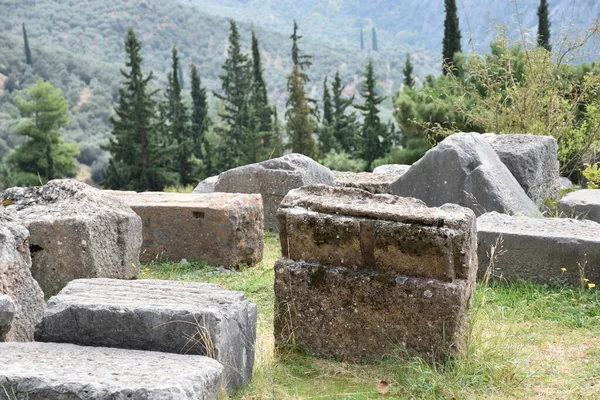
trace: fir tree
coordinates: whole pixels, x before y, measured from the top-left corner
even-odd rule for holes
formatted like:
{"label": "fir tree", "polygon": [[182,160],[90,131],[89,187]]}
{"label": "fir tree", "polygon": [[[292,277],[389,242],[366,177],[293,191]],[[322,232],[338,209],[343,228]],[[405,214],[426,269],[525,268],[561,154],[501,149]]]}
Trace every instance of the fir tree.
{"label": "fir tree", "polygon": [[551,51],[550,38],[550,26],[548,6],[547,0],[540,0],[540,4],[537,11],[538,21],[538,27],[537,42],[538,46],[545,48],[546,50]]}
{"label": "fir tree", "polygon": [[364,42],[363,31],[361,28],[360,33],[360,46],[362,52],[364,49]]}
{"label": "fir tree", "polygon": [[445,4],[445,11],[444,32],[442,56],[443,60],[443,72],[445,76],[449,72],[454,73],[454,54],[462,51],[461,42],[461,32],[459,26],[459,20],[457,14],[456,0],[444,0]]}
{"label": "fir tree", "polygon": [[25,25],[23,22],[22,27],[24,43],[24,48],[26,64],[32,66],[32,60],[31,51],[29,46],[28,39],[26,31]]}
{"label": "fir tree", "polygon": [[300,66],[296,65],[288,81],[288,89],[289,93],[288,108],[286,113],[287,129],[289,140],[289,146],[294,153],[301,153],[313,159],[317,157],[317,149],[316,144],[312,136],[316,128],[316,124],[306,97],[305,85],[300,70]]}
{"label": "fir tree", "polygon": [[333,97],[333,134],[336,141],[340,145],[342,150],[347,153],[351,153],[355,150],[357,133],[356,116],[354,113],[350,114],[347,111],[348,107],[352,105],[354,101],[354,97],[350,98],[343,98],[342,95],[344,88],[341,83],[341,78],[338,71],[336,73],[332,87]]}
{"label": "fir tree", "polygon": [[208,109],[206,89],[201,86],[201,79],[196,66],[191,64],[191,93],[192,103],[191,124],[190,131],[193,144],[192,148],[192,152],[197,159],[204,159],[203,146],[206,153],[205,138],[205,134],[211,124],[210,118],[208,116]]}
{"label": "fir tree", "polygon": [[415,82],[415,81],[412,74],[413,72],[413,65],[412,65],[410,57],[410,53],[406,53],[406,60],[405,65],[403,69],[403,73],[404,77],[403,82],[405,86],[405,88],[410,88],[410,89],[414,88]]}
{"label": "fir tree", "polygon": [[154,92],[148,92],[148,84],[153,78],[152,71],[145,77],[141,69],[142,59],[140,52],[142,44],[137,38],[132,28],[129,28],[125,42],[125,48],[128,58],[126,62],[127,71],[121,69],[121,73],[125,79],[124,85],[119,90],[119,103],[114,109],[116,117],[110,117],[113,125],[113,137],[106,149],[110,151],[112,157],[107,168],[103,174],[104,178],[102,183],[106,188],[142,191],[150,190],[160,191],[166,186],[176,183],[178,177],[169,170],[169,163],[173,151],[168,147],[165,139],[159,136],[159,121],[156,114],[156,103],[153,99]]}
{"label": "fir tree", "polygon": [[374,71],[373,63],[372,59],[369,59],[364,76],[365,80],[361,84],[360,93],[364,100],[364,104],[354,106],[358,109],[361,110],[364,118],[361,135],[361,145],[360,156],[366,163],[366,167],[370,172],[374,160],[382,157],[389,151],[390,145],[388,138],[389,134],[387,126],[380,121],[378,106],[385,100],[385,97],[379,96],[376,91],[377,82]]}
{"label": "fir tree", "polygon": [[257,146],[260,150],[257,158],[251,162],[257,162],[268,158],[273,151],[273,147],[277,140],[273,131],[273,108],[269,105],[266,84],[264,80],[262,64],[259,47],[259,42],[253,29],[252,34],[252,57],[253,71],[252,94],[250,101],[255,117],[256,125],[251,129],[259,133],[252,139],[260,141]]}
{"label": "fir tree", "polygon": [[372,47],[373,51],[378,51],[378,44],[376,31],[374,27],[372,29]]}

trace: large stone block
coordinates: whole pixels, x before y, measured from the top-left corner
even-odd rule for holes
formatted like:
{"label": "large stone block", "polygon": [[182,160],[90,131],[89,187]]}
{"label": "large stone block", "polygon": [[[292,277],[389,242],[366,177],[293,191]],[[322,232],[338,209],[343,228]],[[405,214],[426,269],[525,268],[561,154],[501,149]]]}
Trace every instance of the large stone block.
{"label": "large stone block", "polygon": [[495,277],[501,276],[508,279],[523,279],[538,283],[556,283],[564,280],[574,285],[580,285],[583,277],[590,281],[600,283],[600,224],[590,221],[583,221],[564,218],[532,218],[524,216],[512,216],[492,212],[480,216],[477,220],[478,239],[479,277],[483,278],[489,268],[490,276]]}
{"label": "large stone block", "polygon": [[218,400],[222,391],[222,376],[223,368],[218,362],[207,357],[98,347],[84,347],[71,344],[43,343],[0,343],[0,400],[22,399],[35,400],[62,399],[87,399],[91,400],[112,399],[155,400]]}
{"label": "large stone block", "polygon": [[10,188],[1,193],[1,198],[13,203],[6,208],[14,210],[31,235],[29,243],[32,261],[31,273],[46,293],[56,293],[70,281],[79,278],[105,277],[124,279],[134,279],[139,273],[139,252],[142,241],[142,228],[141,219],[122,201],[86,184],[72,180],[54,180],[41,187],[23,188]]}
{"label": "large stone block", "polygon": [[391,174],[402,175],[408,171],[408,170],[411,166],[410,165],[398,164],[386,164],[377,167],[373,169],[373,173],[378,174]]}
{"label": "large stone block", "polygon": [[457,133],[448,137],[437,146],[429,151],[393,184],[393,194],[421,199],[429,206],[440,206],[447,203],[454,203],[470,208],[478,215],[492,211],[505,212],[513,214],[518,212],[528,215],[539,215],[535,203],[530,199],[512,174],[502,162],[494,150],[479,133]]}
{"label": "large stone block", "polygon": [[244,264],[253,265],[263,259],[263,209],[261,196],[256,194],[233,194],[223,193],[201,194],[190,194],[155,192],[142,193],[110,191],[109,193],[120,198],[126,203],[141,217],[143,225],[143,241],[140,259],[144,262],[149,262],[158,258],[167,259],[174,261],[187,260],[205,261],[212,265],[233,265]]}
{"label": "large stone block", "polygon": [[334,171],[335,182],[337,187],[348,187],[361,189],[376,194],[392,194],[392,185],[398,178],[400,174],[386,173],[375,173],[363,172],[359,173],[349,172],[342,172]]}
{"label": "large stone block", "polygon": [[0,206],[0,300],[0,322],[0,341],[32,341],[35,325],[42,316],[45,306],[43,293],[38,284],[31,275],[31,259],[29,251],[29,232],[17,219],[13,213]]}
{"label": "large stone block", "polygon": [[329,358],[352,361],[374,361],[402,346],[410,353],[439,361],[450,353],[460,353],[477,269],[475,215],[467,208],[449,204],[438,208],[429,208],[420,200],[389,195],[375,195],[362,190],[314,185],[291,191],[282,202],[278,213],[282,251],[282,257],[275,265],[275,291],[276,299],[275,336],[278,347],[293,343],[304,346],[312,353]]}
{"label": "large stone block", "polygon": [[519,183],[529,197],[539,206],[543,203],[544,198],[556,198],[559,191],[559,163],[557,153],[557,142],[554,137],[528,134],[486,134],[482,136],[491,146]]}
{"label": "large stone block", "polygon": [[194,189],[193,192],[195,194],[202,194],[213,193],[214,191],[215,186],[218,179],[218,176],[213,176],[208,178],[207,178],[200,182],[198,184]]}
{"label": "large stone block", "polygon": [[596,189],[584,189],[571,192],[564,196],[558,203],[559,210],[567,216],[573,218],[580,218],[594,221],[600,223],[600,190]]}
{"label": "large stone block", "polygon": [[333,174],[330,170],[306,156],[294,153],[282,157],[240,167],[221,173],[215,186],[215,192],[245,193],[260,193],[263,198],[265,229],[278,230],[276,215],[277,209],[283,198],[290,190],[311,184],[323,184],[334,186],[335,182]]}
{"label": "large stone block", "polygon": [[49,300],[46,312],[36,331],[36,341],[71,343],[80,345],[113,347],[174,353],[195,354],[211,356],[224,365],[226,382],[229,389],[238,388],[251,379],[253,369],[257,311],[256,306],[245,299],[241,293],[226,290],[217,285],[191,282],[146,280],[130,281],[102,279],[72,281],[56,296]]}

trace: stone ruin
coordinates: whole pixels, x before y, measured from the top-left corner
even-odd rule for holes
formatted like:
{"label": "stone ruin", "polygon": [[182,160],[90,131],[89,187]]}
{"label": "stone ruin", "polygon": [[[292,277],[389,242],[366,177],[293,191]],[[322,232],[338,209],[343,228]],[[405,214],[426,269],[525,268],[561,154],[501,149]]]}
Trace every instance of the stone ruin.
{"label": "stone ruin", "polygon": [[392,184],[402,175],[393,173],[376,173],[362,172],[358,173],[350,172],[340,172],[334,171],[335,183],[337,187],[345,187],[362,189],[375,194],[392,194]]}
{"label": "stone ruin", "polygon": [[361,362],[377,360],[401,348],[430,360],[443,360],[446,355],[461,353],[475,281],[477,266],[475,216],[471,210],[455,205],[429,208],[420,200],[386,195],[374,195],[361,190],[313,185],[290,191],[281,204],[278,214],[282,255],[275,265],[275,331],[276,345],[280,350],[291,344],[305,347],[311,354],[332,359]]}

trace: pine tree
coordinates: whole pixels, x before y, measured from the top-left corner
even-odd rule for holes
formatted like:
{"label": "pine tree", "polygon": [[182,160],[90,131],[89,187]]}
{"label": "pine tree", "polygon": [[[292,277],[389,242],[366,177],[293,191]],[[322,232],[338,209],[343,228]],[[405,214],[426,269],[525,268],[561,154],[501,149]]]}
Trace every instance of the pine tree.
{"label": "pine tree", "polygon": [[156,114],[156,103],[153,99],[154,92],[148,92],[148,84],[153,78],[152,71],[145,77],[141,69],[142,59],[140,52],[142,44],[137,38],[133,29],[129,28],[125,42],[125,48],[128,58],[126,63],[127,71],[120,70],[125,80],[124,85],[119,90],[119,103],[114,109],[116,117],[110,117],[113,125],[113,137],[106,148],[110,152],[112,157],[107,168],[103,173],[104,177],[102,183],[106,188],[142,191],[151,190],[160,191],[166,186],[176,183],[178,177],[170,171],[169,162],[172,156],[172,150],[165,139],[159,136],[159,126],[160,122]]}
{"label": "pine tree", "polygon": [[241,165],[244,157],[244,137],[248,124],[248,104],[252,87],[252,71],[248,57],[241,52],[240,37],[236,22],[230,19],[230,28],[228,57],[222,67],[225,73],[220,75],[222,94],[214,93],[216,97],[223,101],[223,110],[218,114],[227,125],[219,130],[222,137],[221,144],[219,148],[219,166],[225,169],[229,169]]}
{"label": "pine tree", "polygon": [[332,87],[333,97],[333,134],[336,141],[341,147],[343,151],[350,154],[355,151],[357,132],[356,116],[354,113],[348,114],[347,109],[354,103],[354,97],[348,98],[343,98],[342,95],[344,88],[341,83],[341,78],[338,71],[336,73]]}
{"label": "pine tree", "polygon": [[455,69],[453,67],[455,53],[462,51],[461,42],[461,32],[459,26],[459,20],[457,14],[456,0],[444,0],[445,4],[445,11],[444,32],[442,56],[443,60],[443,71],[444,75],[448,74],[449,72],[454,73]]}
{"label": "pine tree", "polygon": [[374,27],[372,29],[372,47],[373,51],[378,51],[378,44],[376,31]]}
{"label": "pine tree", "polygon": [[361,28],[360,33],[360,47],[362,52],[364,49],[364,42],[363,31]]}
{"label": "pine tree", "polygon": [[32,60],[31,51],[29,45],[26,30],[25,25],[23,22],[22,27],[24,42],[24,47],[26,64],[32,66]]}
{"label": "pine tree", "polygon": [[192,103],[191,124],[190,131],[193,144],[192,148],[192,152],[197,159],[204,159],[203,146],[206,153],[205,138],[205,134],[211,124],[208,114],[208,109],[206,89],[201,86],[201,79],[196,66],[191,64],[191,93]]}
{"label": "pine tree", "polygon": [[406,88],[410,88],[410,89],[414,88],[415,82],[415,81],[412,75],[413,71],[413,66],[411,62],[410,55],[410,53],[406,53],[406,60],[405,65],[403,69],[404,78],[403,80],[405,87]]}
{"label": "pine tree", "polygon": [[551,52],[550,37],[550,26],[548,6],[547,0],[540,0],[540,4],[537,11],[538,21],[538,27],[537,42],[538,46],[542,47]]}
{"label": "pine tree", "polygon": [[48,82],[40,78],[34,86],[24,91],[26,99],[19,95],[15,98],[16,106],[24,117],[16,127],[14,133],[20,136],[24,136],[28,139],[7,157],[7,164],[13,168],[16,173],[16,184],[23,185],[33,185],[40,182],[38,176],[46,182],[50,180],[74,174],[77,164],[76,157],[79,153],[77,143],[64,143],[62,131],[70,123],[68,104],[62,95],[61,91]]}
{"label": "pine tree", "polygon": [[296,65],[288,81],[288,89],[289,93],[288,108],[286,112],[287,129],[289,140],[289,145],[293,153],[301,153],[313,159],[317,157],[317,149],[316,144],[312,136],[316,128],[316,122],[312,114],[311,109],[307,100],[304,82],[299,65]]}
{"label": "pine tree", "polygon": [[377,82],[374,71],[373,63],[372,59],[369,59],[364,76],[365,80],[361,84],[360,93],[364,100],[364,104],[354,106],[358,109],[361,110],[364,118],[362,128],[360,156],[366,163],[367,170],[371,171],[373,161],[384,156],[389,150],[390,144],[388,140],[388,127],[380,121],[378,106],[385,100],[385,97],[379,96],[376,91]]}

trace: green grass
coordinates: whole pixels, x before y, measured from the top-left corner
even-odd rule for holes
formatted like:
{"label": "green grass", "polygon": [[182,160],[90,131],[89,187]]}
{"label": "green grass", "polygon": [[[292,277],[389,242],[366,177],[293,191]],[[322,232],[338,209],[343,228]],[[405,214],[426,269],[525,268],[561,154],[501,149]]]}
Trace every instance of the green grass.
{"label": "green grass", "polygon": [[[445,366],[429,364],[418,358],[406,356],[399,348],[396,354],[377,363],[366,365],[336,362],[295,354],[276,357],[273,352],[273,264],[280,254],[278,238],[268,233],[265,237],[265,252],[263,261],[253,268],[243,267],[234,273],[213,273],[214,269],[200,263],[181,265],[174,263],[152,264],[142,268],[142,278],[200,281],[217,283],[229,289],[241,291],[258,306],[258,319],[255,369],[252,382],[239,392],[233,395],[232,399],[337,399],[354,400],[388,398],[411,399],[505,399],[509,398],[586,399],[598,398],[600,379],[600,303],[597,290],[555,285],[537,285],[525,282],[478,284],[473,302],[473,311],[467,339],[467,349],[464,357],[450,360]],[[382,380],[389,382],[389,393],[382,395],[377,392],[377,383]]]}

